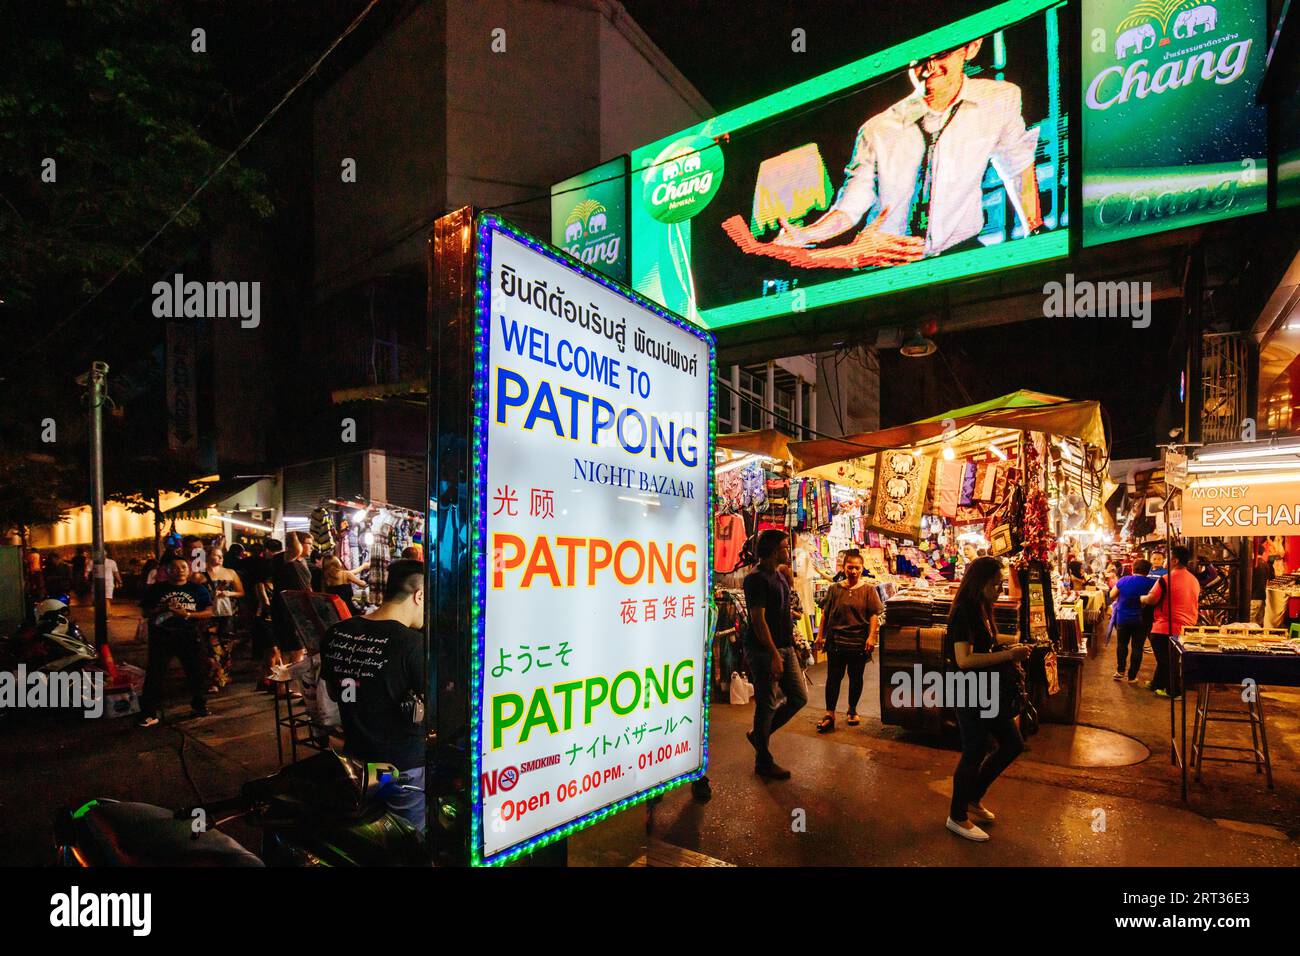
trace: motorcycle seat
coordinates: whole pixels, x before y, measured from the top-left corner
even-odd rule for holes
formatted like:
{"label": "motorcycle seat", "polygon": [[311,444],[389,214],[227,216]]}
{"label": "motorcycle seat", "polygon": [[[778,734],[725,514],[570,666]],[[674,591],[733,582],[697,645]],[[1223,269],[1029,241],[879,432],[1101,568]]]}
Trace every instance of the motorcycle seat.
{"label": "motorcycle seat", "polygon": [[76,821],[80,843],[85,847],[93,865],[139,867],[223,867],[236,866],[259,867],[264,865],[260,859],[222,831],[211,828],[194,837],[189,819],[175,820],[172,811],[146,803],[122,802],[101,799]]}

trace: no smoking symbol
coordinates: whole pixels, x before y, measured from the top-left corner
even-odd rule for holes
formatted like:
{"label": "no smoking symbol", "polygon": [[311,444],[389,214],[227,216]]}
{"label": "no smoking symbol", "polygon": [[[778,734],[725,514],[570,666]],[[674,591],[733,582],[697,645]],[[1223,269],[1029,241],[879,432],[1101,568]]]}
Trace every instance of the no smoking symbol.
{"label": "no smoking symbol", "polygon": [[510,766],[501,771],[499,779],[499,786],[502,791],[509,791],[517,784],[519,777],[519,773],[516,767]]}

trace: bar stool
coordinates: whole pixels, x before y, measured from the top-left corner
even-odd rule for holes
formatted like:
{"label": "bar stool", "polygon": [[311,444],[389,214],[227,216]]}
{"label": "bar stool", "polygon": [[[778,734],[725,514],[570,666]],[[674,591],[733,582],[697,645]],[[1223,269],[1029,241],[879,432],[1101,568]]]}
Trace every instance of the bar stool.
{"label": "bar stool", "polygon": [[274,710],[278,765],[284,767],[284,736],[288,736],[291,764],[299,761],[298,748],[304,747],[310,750],[321,751],[331,749],[331,729],[318,726],[313,720],[303,695],[291,687],[297,678],[271,675],[270,679],[273,685]]}
{"label": "bar stool", "polygon": [[[1201,771],[1203,760],[1230,763],[1253,763],[1257,774],[1265,772],[1268,789],[1274,789],[1260,689],[1255,687],[1254,699],[1245,702],[1245,717],[1240,709],[1213,708],[1211,696],[1214,691],[1228,692],[1240,697],[1240,689],[1230,684],[1199,684],[1193,732],[1192,763],[1197,781],[1201,780]],[[1206,743],[1207,728],[1211,721],[1222,723],[1249,723],[1253,742],[1250,747]],[[1244,753],[1250,757],[1206,756],[1205,750],[1213,750]]]}

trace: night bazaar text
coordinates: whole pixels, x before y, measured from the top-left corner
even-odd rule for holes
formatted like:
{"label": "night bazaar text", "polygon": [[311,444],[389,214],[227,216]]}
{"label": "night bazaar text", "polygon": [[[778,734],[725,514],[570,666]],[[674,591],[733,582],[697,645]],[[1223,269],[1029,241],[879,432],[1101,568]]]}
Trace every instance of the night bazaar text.
{"label": "night bazaar text", "polygon": [[648,709],[657,704],[691,700],[695,693],[695,660],[688,658],[674,664],[664,663],[661,670],[649,665],[642,671],[624,670],[611,679],[599,676],[536,687],[526,701],[523,694],[511,692],[495,693],[491,699],[491,749],[497,750],[508,744],[519,745],[527,743],[536,731],[554,735],[572,730],[576,726],[589,726],[607,710],[615,716],[624,717],[639,709]]}

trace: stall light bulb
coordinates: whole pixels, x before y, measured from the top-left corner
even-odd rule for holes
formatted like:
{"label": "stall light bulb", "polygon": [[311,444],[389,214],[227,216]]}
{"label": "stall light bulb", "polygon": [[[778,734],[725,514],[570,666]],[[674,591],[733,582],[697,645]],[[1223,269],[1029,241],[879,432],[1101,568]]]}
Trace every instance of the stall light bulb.
{"label": "stall light bulb", "polygon": [[368,547],[372,545],[374,541],[374,537],[373,533],[369,531],[365,533],[364,538],[365,543]]}
{"label": "stall light bulb", "polygon": [[1007,461],[1007,455],[1005,451],[995,444],[991,444],[988,449],[994,456],[1003,461]]}
{"label": "stall light bulb", "polygon": [[359,523],[363,521],[366,515],[366,510],[360,509],[354,513],[353,518],[354,523]]}
{"label": "stall light bulb", "polygon": [[944,445],[942,453],[944,459],[950,461],[955,458],[955,453],[950,445]]}

